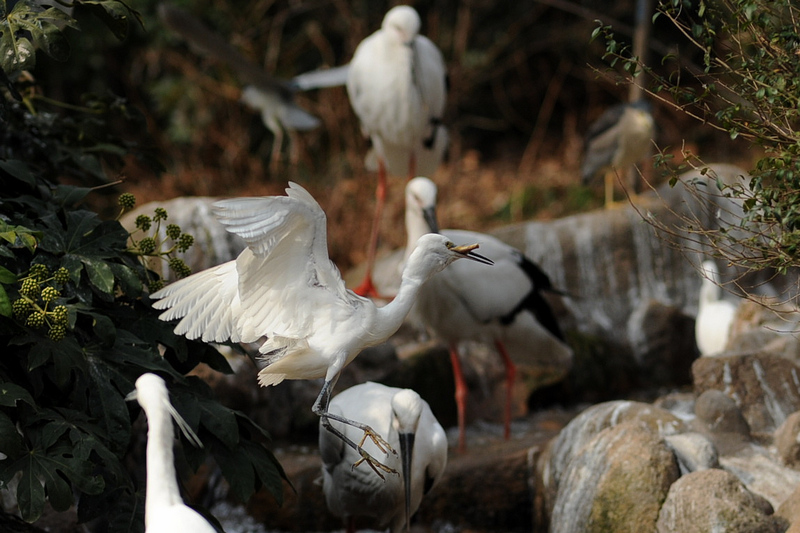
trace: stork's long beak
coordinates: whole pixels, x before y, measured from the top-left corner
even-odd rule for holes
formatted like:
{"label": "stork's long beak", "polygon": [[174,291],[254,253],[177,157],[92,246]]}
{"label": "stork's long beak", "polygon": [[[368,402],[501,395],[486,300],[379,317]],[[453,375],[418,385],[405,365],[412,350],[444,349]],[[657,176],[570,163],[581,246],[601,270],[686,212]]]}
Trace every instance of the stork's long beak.
{"label": "stork's long beak", "polygon": [[434,205],[423,209],[422,212],[424,218],[429,228],[429,233],[439,233],[439,228]]}
{"label": "stork's long beak", "polygon": [[406,531],[410,531],[411,483],[411,468],[415,435],[414,433],[399,433],[400,450],[405,499]]}
{"label": "stork's long beak", "polygon": [[485,264],[489,265],[493,265],[495,263],[493,261],[481,255],[474,252],[475,249],[479,248],[479,244],[473,244],[469,245],[455,246],[450,249],[462,255],[466,258]]}

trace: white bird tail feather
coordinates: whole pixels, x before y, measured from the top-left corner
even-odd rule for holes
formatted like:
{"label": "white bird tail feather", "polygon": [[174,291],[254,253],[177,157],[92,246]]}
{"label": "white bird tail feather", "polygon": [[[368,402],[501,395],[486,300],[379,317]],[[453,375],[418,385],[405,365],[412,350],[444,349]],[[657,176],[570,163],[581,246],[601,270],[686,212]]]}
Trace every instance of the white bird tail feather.
{"label": "white bird tail feather", "polygon": [[263,370],[258,373],[258,381],[260,386],[265,387],[278,384],[285,380],[287,374],[275,374],[267,373]]}

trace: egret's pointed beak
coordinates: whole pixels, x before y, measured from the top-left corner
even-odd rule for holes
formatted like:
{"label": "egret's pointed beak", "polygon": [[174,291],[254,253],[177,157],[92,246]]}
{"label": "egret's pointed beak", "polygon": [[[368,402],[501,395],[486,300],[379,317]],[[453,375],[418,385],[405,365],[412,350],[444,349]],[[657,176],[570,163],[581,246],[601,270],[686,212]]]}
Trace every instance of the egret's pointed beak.
{"label": "egret's pointed beak", "polygon": [[431,206],[433,207],[423,208],[422,212],[424,219],[428,225],[430,233],[439,233],[439,228],[435,210],[435,207]]}
{"label": "egret's pointed beak", "polygon": [[134,389],[127,395],[126,395],[124,399],[126,402],[129,401],[137,400],[137,391],[138,390]]}
{"label": "egret's pointed beak", "polygon": [[475,249],[479,248],[479,244],[473,244],[469,245],[455,246],[450,249],[462,255],[466,258],[485,264],[489,265],[493,265],[495,263],[493,261],[481,255],[474,252]]}
{"label": "egret's pointed beak", "polygon": [[400,449],[401,460],[405,499],[406,531],[410,531],[411,483],[411,468],[415,435],[414,433],[399,433]]}

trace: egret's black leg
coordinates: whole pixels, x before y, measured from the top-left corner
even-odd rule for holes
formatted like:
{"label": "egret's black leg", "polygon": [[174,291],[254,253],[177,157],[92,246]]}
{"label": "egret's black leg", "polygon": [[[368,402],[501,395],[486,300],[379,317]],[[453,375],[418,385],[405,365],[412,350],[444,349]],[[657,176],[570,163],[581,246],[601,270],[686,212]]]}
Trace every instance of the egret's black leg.
{"label": "egret's black leg", "polygon": [[[396,452],[387,441],[378,434],[369,426],[328,412],[328,407],[334,382],[326,381],[316,400],[312,409],[315,414],[321,417],[323,427],[341,439],[349,446],[358,452],[361,457],[357,462],[353,464],[353,469],[365,461],[381,479],[385,479],[379,470],[382,470],[387,473],[399,475],[396,470],[385,465],[370,455],[363,447],[368,436],[385,455],[390,451],[396,456]],[[331,419],[364,431],[364,435],[358,445],[329,423]]]}

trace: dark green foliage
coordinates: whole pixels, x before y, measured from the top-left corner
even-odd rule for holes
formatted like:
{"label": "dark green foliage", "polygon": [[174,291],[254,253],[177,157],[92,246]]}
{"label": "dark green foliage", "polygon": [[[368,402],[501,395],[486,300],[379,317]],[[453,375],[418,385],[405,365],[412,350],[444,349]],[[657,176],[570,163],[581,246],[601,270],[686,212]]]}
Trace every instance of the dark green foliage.
{"label": "dark green foliage", "polygon": [[[742,138],[760,146],[765,154],[751,170],[752,179],[742,189],[721,185],[709,194],[723,194],[742,201],[743,210],[739,232],[709,232],[704,235],[715,249],[730,260],[754,269],[773,267],[781,271],[798,264],[798,246],[800,242],[800,145],[797,134],[800,117],[800,56],[797,52],[800,45],[800,8],[793,0],[723,0],[719,2],[707,2],[703,0],[662,0],[654,20],[664,18],[670,21],[684,36],[680,57],[672,56],[663,58],[663,65],[674,65],[670,72],[663,74],[631,57],[629,48],[619,45],[610,27],[599,27],[594,34],[605,36],[607,57],[613,64],[621,60],[626,70],[641,69],[649,75],[648,81],[639,80],[652,95],[711,126],[728,133],[732,139]],[[684,60],[694,54],[699,58],[699,67],[688,67]]]}
{"label": "dark green foliage", "polygon": [[[202,362],[222,372],[232,372],[225,359],[208,346],[173,335],[172,326],[159,320],[148,299],[146,287],[158,277],[143,266],[141,251],[131,245],[130,234],[115,220],[105,220],[83,204],[99,193],[90,186],[110,182],[104,169],[118,166],[126,156],[145,154],[134,144],[123,142],[115,132],[137,121],[137,115],[122,98],[87,96],[82,106],[60,105],[52,111],[41,97],[32,98],[32,87],[12,86],[13,90],[0,90],[0,287],[0,341],[5,348],[0,363],[0,490],[16,478],[16,496],[23,519],[32,522],[41,517],[46,500],[58,512],[78,503],[79,518],[84,521],[104,517],[110,531],[143,531],[143,493],[124,463],[132,441],[132,424],[140,415],[139,405],[125,400],[140,374],[153,371],[165,378],[176,407],[206,446],[197,450],[185,441],[183,449],[190,466],[196,469],[210,454],[220,465],[235,494],[245,500],[263,485],[281,500],[283,470],[264,444],[270,437],[245,415],[220,405],[205,382],[185,375]],[[32,53],[36,48],[57,59],[70,50],[59,27],[76,27],[71,18],[22,0],[8,13],[0,12],[2,68],[9,83],[15,83],[18,71],[33,67]],[[125,36],[133,11],[114,0],[79,3],[92,8],[117,36]],[[154,245],[153,254],[168,256],[185,275],[185,265],[171,254],[192,244],[176,225],[168,230],[176,242],[167,252]],[[132,208],[136,198],[122,194],[119,206],[122,210]],[[160,209],[156,224],[168,216]]]}

